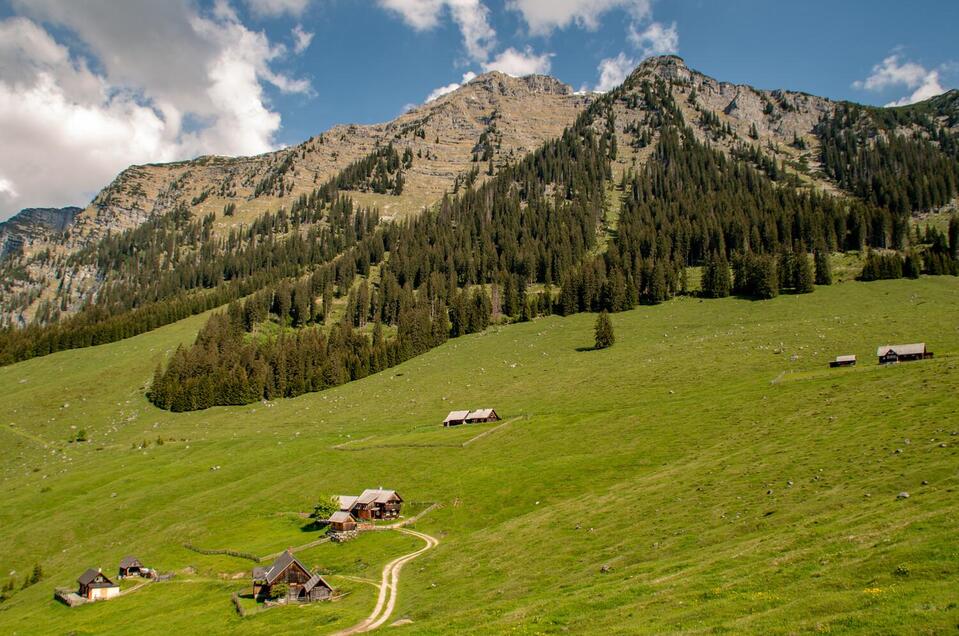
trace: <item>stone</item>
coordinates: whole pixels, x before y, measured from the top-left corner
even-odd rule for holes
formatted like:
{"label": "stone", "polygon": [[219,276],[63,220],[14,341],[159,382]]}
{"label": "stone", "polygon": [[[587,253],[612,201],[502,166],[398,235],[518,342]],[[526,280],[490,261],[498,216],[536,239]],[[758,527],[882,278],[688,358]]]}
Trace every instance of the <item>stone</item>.
{"label": "stone", "polygon": [[604,574],[608,573],[613,569],[607,564],[605,564],[600,568],[600,572]]}
{"label": "stone", "polygon": [[908,492],[902,491],[904,492],[900,492],[897,496],[897,499],[908,499],[910,496]]}

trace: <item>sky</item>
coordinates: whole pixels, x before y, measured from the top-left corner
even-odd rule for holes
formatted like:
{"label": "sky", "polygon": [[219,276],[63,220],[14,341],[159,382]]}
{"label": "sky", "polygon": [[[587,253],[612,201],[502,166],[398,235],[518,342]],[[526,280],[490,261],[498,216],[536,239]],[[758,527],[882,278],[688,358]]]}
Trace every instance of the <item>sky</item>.
{"label": "sky", "polygon": [[876,105],[908,104],[959,86],[959,2],[952,0],[905,2],[895,0],[772,2],[761,0],[0,0],[0,221],[26,207],[84,205],[130,164],[179,160],[205,154],[252,155],[295,144],[340,123],[371,123],[391,120],[412,105],[423,103],[486,71],[497,70],[517,76],[546,72],[580,90],[606,91],[618,84],[641,60],[652,55],[679,54],[693,68],[721,80],[767,88],[784,88]]}

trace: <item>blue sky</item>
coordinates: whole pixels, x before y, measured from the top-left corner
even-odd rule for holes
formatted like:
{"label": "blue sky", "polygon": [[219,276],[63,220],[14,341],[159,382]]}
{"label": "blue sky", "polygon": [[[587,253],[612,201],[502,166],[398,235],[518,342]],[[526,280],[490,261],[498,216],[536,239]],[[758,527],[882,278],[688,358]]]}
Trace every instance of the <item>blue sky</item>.
{"label": "blue sky", "polygon": [[83,204],[128,164],[188,158],[200,154],[253,154],[304,140],[338,123],[382,122],[471,76],[493,68],[518,75],[545,71],[578,89],[609,89],[647,55],[678,52],[693,67],[718,79],[768,88],[786,88],[878,105],[921,99],[959,85],[959,47],[956,43],[959,2],[819,2],[665,0],[181,0],[0,0],[0,163],[0,220],[25,206]]}

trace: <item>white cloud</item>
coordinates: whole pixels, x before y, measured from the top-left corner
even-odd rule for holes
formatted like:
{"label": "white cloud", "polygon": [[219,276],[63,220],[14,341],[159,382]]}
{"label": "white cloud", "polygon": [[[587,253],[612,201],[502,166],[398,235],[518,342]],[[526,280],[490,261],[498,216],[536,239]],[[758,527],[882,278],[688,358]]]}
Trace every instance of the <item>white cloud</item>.
{"label": "white cloud", "polygon": [[556,28],[563,29],[573,24],[589,30],[594,30],[598,27],[601,16],[613,9],[624,9],[629,13],[634,21],[642,21],[650,16],[652,0],[508,0],[507,7],[521,13],[532,34],[537,35],[546,35]]}
{"label": "white cloud", "polygon": [[309,0],[246,0],[246,3],[257,16],[275,17],[287,14],[295,17],[301,15],[309,4]]}
{"label": "white cloud", "polygon": [[472,61],[483,62],[487,60],[496,43],[496,33],[489,23],[489,9],[479,0],[378,0],[381,6],[400,15],[407,24],[417,30],[429,30],[437,26],[444,11],[448,9],[454,21],[460,30],[468,56]]}
{"label": "white cloud", "polygon": [[635,60],[626,56],[624,52],[620,52],[616,57],[603,59],[596,69],[600,72],[600,78],[594,90],[600,92],[606,92],[620,85],[630,73],[636,64]]}
{"label": "white cloud", "polygon": [[303,53],[310,45],[314,36],[313,32],[304,31],[302,25],[298,24],[292,29],[292,33],[294,40],[294,53],[299,54]]}
{"label": "white cloud", "polygon": [[462,81],[459,83],[454,82],[447,85],[436,88],[427,96],[424,103],[428,103],[440,97],[456,90],[476,77],[475,72],[467,72],[462,77]]}
{"label": "white cloud", "polygon": [[628,31],[628,39],[633,46],[642,52],[643,57],[678,53],[679,37],[677,26],[674,21],[668,28],[659,22],[651,22],[642,32],[638,31],[635,24],[630,25]]}
{"label": "white cloud", "polygon": [[[83,203],[129,164],[180,159],[202,154],[256,154],[275,148],[274,136],[280,127],[280,115],[269,108],[263,89],[268,84],[284,92],[311,93],[309,82],[274,71],[271,64],[289,54],[284,46],[271,44],[265,34],[248,30],[225,1],[220,0],[209,14],[197,14],[188,0],[110,2],[103,0],[64,4],[54,0],[15,0],[14,6],[35,19],[20,16],[0,21],[0,174],[8,185],[0,199],[0,215],[6,216],[22,207]],[[71,32],[98,64],[93,66],[59,42],[36,20],[43,20]]]}
{"label": "white cloud", "polygon": [[552,53],[546,53],[538,55],[534,53],[531,47],[527,46],[523,51],[519,51],[512,47],[505,50],[489,62],[482,65],[485,72],[496,70],[515,77],[520,77],[533,74],[548,74],[550,70]]}
{"label": "white cloud", "polygon": [[874,91],[878,92],[895,87],[903,87],[913,90],[910,94],[885,105],[896,106],[907,105],[933,97],[947,91],[940,83],[939,69],[928,69],[917,63],[907,61],[902,62],[899,54],[894,54],[887,57],[879,64],[873,66],[871,75],[864,80],[857,80],[851,85],[857,89]]}

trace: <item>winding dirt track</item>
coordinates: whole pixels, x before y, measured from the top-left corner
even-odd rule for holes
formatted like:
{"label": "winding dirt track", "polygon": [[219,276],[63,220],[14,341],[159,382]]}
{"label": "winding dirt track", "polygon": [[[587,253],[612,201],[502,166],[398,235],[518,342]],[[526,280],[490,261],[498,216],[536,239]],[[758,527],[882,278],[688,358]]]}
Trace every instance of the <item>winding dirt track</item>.
{"label": "winding dirt track", "polygon": [[398,591],[399,574],[402,566],[416,558],[434,547],[439,543],[438,539],[426,534],[404,528],[395,528],[396,531],[422,539],[426,544],[423,548],[397,558],[385,565],[381,577],[377,601],[373,611],[370,616],[351,628],[337,632],[332,636],[348,636],[374,630],[383,625],[391,616],[395,607]]}

